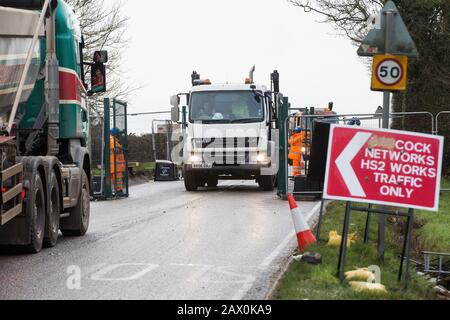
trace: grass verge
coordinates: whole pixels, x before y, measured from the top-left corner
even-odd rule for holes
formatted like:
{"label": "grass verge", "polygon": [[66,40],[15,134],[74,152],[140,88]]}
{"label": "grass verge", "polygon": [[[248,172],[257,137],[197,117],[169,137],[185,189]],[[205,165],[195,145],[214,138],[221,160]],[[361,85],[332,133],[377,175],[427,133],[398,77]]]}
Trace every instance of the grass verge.
{"label": "grass verge", "polygon": [[[351,212],[350,233],[357,232],[360,240],[347,251],[346,272],[355,268],[377,265],[381,268],[382,276],[381,282],[388,288],[388,294],[354,293],[348,284],[341,284],[336,276],[339,248],[326,246],[326,241],[321,241],[307,250],[322,254],[323,261],[321,265],[315,266],[297,262],[292,263],[278,285],[272,298],[285,300],[296,299],[327,300],[371,300],[376,299],[399,300],[427,300],[435,298],[431,286],[424,278],[417,276],[415,272],[411,272],[412,277],[408,291],[397,290],[401,286],[397,280],[402,240],[401,236],[405,225],[401,219],[389,219],[388,228],[386,235],[386,255],[384,263],[377,259],[376,238],[377,226],[375,217],[371,226],[370,235],[371,242],[366,245],[362,243],[366,219],[366,215],[362,213]],[[441,204],[439,213],[422,212],[418,211],[416,215],[412,247],[414,256],[418,257],[421,251],[438,251],[449,252],[450,246],[450,192],[443,192],[441,196]],[[345,209],[345,202],[332,202],[328,207],[322,223],[321,239],[327,239],[330,231],[335,230],[342,234]],[[443,183],[448,186],[448,179]]]}
{"label": "grass verge", "polygon": [[[417,229],[414,237],[414,247],[419,253],[423,251],[444,252],[450,252],[450,191],[442,191],[440,201],[440,209],[437,214],[423,211],[417,211],[416,218],[416,223],[420,228]],[[445,179],[442,184],[442,188],[450,189],[450,179]]]}

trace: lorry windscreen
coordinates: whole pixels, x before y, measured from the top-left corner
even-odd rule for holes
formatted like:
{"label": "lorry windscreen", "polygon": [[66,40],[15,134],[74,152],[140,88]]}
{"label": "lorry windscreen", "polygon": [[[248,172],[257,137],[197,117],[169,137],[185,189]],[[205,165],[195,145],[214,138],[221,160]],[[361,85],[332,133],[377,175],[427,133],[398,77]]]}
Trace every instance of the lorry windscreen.
{"label": "lorry windscreen", "polygon": [[205,92],[196,92],[192,93],[190,107],[190,122],[215,123],[255,123],[264,121],[264,111],[263,100],[257,92],[249,91],[209,91]]}

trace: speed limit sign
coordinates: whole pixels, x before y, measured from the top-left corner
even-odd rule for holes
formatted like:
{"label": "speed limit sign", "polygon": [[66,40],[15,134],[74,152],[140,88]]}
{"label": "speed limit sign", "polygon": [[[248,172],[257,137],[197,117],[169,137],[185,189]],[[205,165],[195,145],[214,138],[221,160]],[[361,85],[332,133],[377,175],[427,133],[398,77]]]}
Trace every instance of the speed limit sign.
{"label": "speed limit sign", "polygon": [[405,56],[381,55],[375,55],[373,62],[372,90],[377,91],[399,91],[406,90],[407,76],[407,68],[408,58]]}

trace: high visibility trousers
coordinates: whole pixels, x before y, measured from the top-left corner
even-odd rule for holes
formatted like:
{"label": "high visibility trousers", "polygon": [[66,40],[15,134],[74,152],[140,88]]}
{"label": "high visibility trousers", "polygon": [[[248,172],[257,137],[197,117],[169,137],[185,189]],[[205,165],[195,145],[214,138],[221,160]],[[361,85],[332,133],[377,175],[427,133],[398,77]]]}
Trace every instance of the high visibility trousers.
{"label": "high visibility trousers", "polygon": [[117,172],[117,174],[113,173],[111,173],[111,187],[117,192],[115,193],[119,193],[123,191],[123,173],[121,172]]}
{"label": "high visibility trousers", "polygon": [[293,173],[294,177],[297,177],[301,175],[302,166],[301,165],[301,159],[294,159],[293,162]]}

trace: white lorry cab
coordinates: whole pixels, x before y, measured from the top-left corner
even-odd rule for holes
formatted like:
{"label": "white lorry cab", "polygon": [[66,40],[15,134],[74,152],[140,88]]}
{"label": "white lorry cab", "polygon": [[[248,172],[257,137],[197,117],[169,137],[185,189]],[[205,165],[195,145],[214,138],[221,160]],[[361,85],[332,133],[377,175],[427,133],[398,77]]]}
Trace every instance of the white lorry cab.
{"label": "white lorry cab", "polygon": [[[192,76],[193,89],[186,95],[187,99],[186,115],[184,117],[183,173],[186,190],[193,191],[205,186],[216,187],[219,180],[255,180],[263,190],[271,191],[275,188],[278,163],[278,130],[276,126],[276,102],[278,94],[273,88],[278,89],[278,72],[272,74],[272,91],[265,86],[253,84],[253,68],[248,79],[243,84],[213,84],[208,80],[200,80],[200,76],[195,71]],[[172,111],[174,121],[178,122],[179,114],[180,94],[172,97],[171,102],[174,107]]]}

